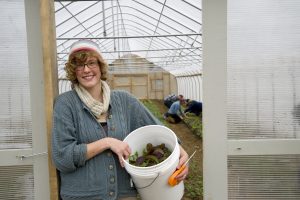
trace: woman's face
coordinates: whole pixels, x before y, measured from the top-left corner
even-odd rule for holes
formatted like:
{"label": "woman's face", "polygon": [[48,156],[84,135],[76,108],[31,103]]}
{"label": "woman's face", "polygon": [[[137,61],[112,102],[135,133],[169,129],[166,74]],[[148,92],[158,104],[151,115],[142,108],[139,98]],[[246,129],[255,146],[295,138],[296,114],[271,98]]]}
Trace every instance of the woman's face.
{"label": "woman's face", "polygon": [[82,65],[77,66],[75,70],[77,79],[80,85],[81,84],[86,90],[90,90],[96,87],[99,87],[100,85],[101,72],[100,67],[98,63],[97,58],[93,57],[88,57],[87,62]]}

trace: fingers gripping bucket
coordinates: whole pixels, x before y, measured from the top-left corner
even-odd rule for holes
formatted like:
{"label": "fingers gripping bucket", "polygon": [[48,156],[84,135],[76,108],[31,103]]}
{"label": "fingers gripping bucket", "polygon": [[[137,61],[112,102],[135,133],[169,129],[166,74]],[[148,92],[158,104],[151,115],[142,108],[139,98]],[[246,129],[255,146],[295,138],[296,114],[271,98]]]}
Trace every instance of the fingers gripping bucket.
{"label": "fingers gripping bucket", "polygon": [[128,143],[133,153],[137,152],[141,155],[148,142],[154,145],[158,145],[164,142],[166,146],[172,153],[168,158],[162,162],[156,165],[148,167],[139,167],[129,164],[128,160],[125,161],[125,168],[131,176],[134,183],[142,199],[143,200],[179,200],[182,198],[184,191],[184,185],[182,181],[177,185],[173,187],[168,185],[168,179],[176,169],[179,162],[180,151],[179,146],[176,135],[173,131],[166,127],[158,125],[149,125],[137,129],[129,134],[124,140],[124,141]]}

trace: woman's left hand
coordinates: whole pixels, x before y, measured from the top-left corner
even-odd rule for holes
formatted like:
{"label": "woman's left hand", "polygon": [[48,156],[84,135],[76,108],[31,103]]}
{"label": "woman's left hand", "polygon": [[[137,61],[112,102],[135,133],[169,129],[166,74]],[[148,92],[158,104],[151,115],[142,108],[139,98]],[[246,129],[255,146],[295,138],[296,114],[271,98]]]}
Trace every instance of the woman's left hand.
{"label": "woman's left hand", "polygon": [[[186,151],[180,146],[179,145],[180,149],[180,152],[179,163],[177,167],[178,170],[186,161],[187,161],[189,156],[188,155]],[[187,164],[185,168],[181,173],[176,176],[177,181],[179,182],[185,179],[188,174],[189,169],[188,164]]]}

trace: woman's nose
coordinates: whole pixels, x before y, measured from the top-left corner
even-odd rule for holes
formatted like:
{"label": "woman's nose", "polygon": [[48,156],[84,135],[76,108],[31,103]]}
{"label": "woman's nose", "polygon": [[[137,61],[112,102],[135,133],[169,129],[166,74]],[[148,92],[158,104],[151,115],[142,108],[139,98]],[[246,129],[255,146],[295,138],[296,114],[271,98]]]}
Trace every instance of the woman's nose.
{"label": "woman's nose", "polygon": [[84,64],[83,67],[83,71],[89,71],[90,69],[88,66],[88,64]]}

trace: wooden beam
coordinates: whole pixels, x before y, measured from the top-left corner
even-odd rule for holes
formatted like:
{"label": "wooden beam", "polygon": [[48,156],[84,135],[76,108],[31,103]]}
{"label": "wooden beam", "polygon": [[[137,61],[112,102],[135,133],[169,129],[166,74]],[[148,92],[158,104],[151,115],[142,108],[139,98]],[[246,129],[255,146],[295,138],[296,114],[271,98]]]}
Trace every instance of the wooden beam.
{"label": "wooden beam", "polygon": [[51,143],[52,123],[53,105],[54,99],[58,94],[58,74],[56,56],[56,37],[54,9],[54,0],[40,0],[40,9],[41,25],[42,37],[43,59],[44,76],[45,94],[45,101],[46,123],[47,132],[48,148],[48,159],[50,187],[50,200],[59,200],[59,195],[58,180],[57,178],[56,169],[52,163],[51,152]]}

